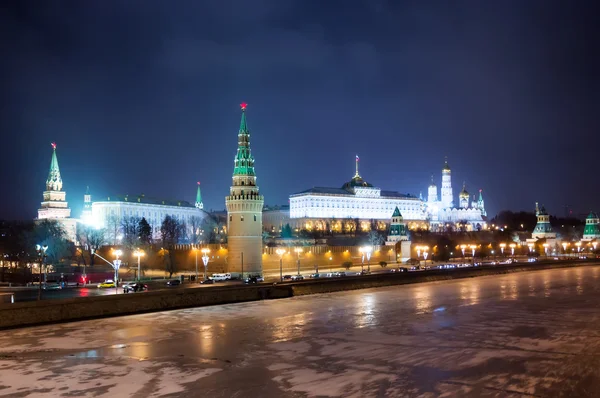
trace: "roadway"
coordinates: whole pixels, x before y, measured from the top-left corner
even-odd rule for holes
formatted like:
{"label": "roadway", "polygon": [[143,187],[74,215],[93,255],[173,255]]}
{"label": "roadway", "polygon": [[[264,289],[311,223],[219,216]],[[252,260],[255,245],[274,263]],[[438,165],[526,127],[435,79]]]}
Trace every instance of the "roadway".
{"label": "roadway", "polygon": [[367,397],[387,396],[506,397],[596,397],[600,388],[600,310],[600,266],[578,267],[373,289],[190,309],[5,331],[0,336],[0,395],[48,397],[71,396],[283,397],[324,396]]}

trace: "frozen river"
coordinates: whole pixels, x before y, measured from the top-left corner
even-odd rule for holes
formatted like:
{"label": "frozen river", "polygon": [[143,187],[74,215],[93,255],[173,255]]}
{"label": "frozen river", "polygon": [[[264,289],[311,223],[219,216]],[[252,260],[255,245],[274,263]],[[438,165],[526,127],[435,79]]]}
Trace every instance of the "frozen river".
{"label": "frozen river", "polygon": [[178,396],[185,397],[301,397],[332,396],[355,397],[485,397],[489,396],[600,397],[600,266],[583,267],[394,287],[148,314],[0,332],[0,396],[61,397],[85,396],[128,397]]}

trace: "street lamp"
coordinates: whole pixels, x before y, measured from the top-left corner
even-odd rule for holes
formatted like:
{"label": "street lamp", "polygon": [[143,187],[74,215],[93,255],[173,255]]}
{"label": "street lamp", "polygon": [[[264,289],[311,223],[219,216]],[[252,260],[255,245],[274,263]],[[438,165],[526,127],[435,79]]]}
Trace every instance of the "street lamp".
{"label": "street lamp", "polygon": [[[210,251],[210,249],[206,248],[201,249],[201,251],[203,254],[202,259],[204,266],[204,280],[208,279],[207,278],[207,268],[209,260],[209,258],[208,254]],[[242,278],[243,280],[243,276],[242,274]]]}
{"label": "street lamp", "polygon": [[370,272],[370,260],[373,248],[371,247],[373,246],[366,246],[365,248],[364,246],[364,251],[367,257],[368,267],[368,272]]}
{"label": "street lamp", "polygon": [[141,261],[140,263],[141,256],[144,256],[144,252],[138,249],[133,253],[138,259],[138,264],[137,277],[138,283],[141,279]]}
{"label": "street lamp", "polygon": [[195,254],[195,275],[196,283],[198,283],[199,282],[198,277],[198,251],[197,247],[193,247],[192,251],[193,250]]}
{"label": "street lamp", "polygon": [[467,246],[463,244],[464,245],[460,245],[460,248],[462,252],[462,256],[464,259],[465,254],[465,250],[467,247]]}
{"label": "street lamp", "polygon": [[504,250],[506,246],[506,244],[505,243],[501,243],[500,246],[501,250],[501,254],[504,255]]}
{"label": "street lamp", "polygon": [[582,243],[579,241],[574,244],[577,246],[577,252],[580,253],[581,249],[581,247]]}
{"label": "street lamp", "polygon": [[298,275],[300,275],[300,253],[304,252],[302,248],[295,248],[294,250],[297,254],[297,259]]}
{"label": "street lamp", "polygon": [[595,240],[593,243],[592,241],[592,245],[595,252],[596,251],[597,243]]}
{"label": "street lamp", "polygon": [[[36,250],[38,254],[39,260],[39,283],[38,300],[41,300],[42,292],[42,269],[46,256],[46,252],[49,246],[45,245],[38,245],[40,244],[36,245]],[[46,278],[45,277],[44,283],[46,282]],[[45,276],[45,271],[44,274]]]}
{"label": "street lamp", "polygon": [[529,253],[533,253],[534,245],[533,243],[528,243]]}
{"label": "street lamp", "polygon": [[470,245],[469,248],[471,249],[472,253],[472,263],[474,264],[475,253],[477,246],[475,245]]}
{"label": "street lamp", "polygon": [[544,243],[543,245],[546,258],[548,255],[548,249],[549,245],[548,243]]}
{"label": "street lamp", "polygon": [[114,264],[113,266],[115,273],[114,279],[116,292],[118,293],[118,288],[117,290],[118,282],[118,272],[121,264],[121,260],[119,258],[119,256],[123,255],[121,250],[116,250],[115,249],[114,254],[116,258],[113,263]]}
{"label": "street lamp", "polygon": [[514,259],[514,253],[516,245],[517,244],[512,243],[509,245],[511,249],[511,255]]}
{"label": "street lamp", "polygon": [[276,253],[279,255],[280,259],[280,281],[283,281],[282,268],[282,258],[286,251],[285,249],[279,248],[277,250],[276,248]]}

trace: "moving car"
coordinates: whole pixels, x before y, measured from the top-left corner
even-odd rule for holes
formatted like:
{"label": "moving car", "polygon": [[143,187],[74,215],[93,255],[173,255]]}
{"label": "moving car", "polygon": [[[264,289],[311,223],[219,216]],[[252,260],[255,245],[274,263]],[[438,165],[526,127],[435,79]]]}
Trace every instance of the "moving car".
{"label": "moving car", "polygon": [[202,281],[201,284],[213,284],[216,282],[212,279],[208,278],[208,279]]}
{"label": "moving car", "polygon": [[310,277],[311,278],[320,278],[321,276],[321,274],[317,273],[313,273],[315,274],[311,274]]}
{"label": "moving car", "polygon": [[139,292],[144,291],[148,289],[148,286],[144,284],[135,282],[131,282],[133,283],[128,283],[123,286],[123,292],[126,293],[135,292]]}
{"label": "moving car", "polygon": [[173,279],[175,280],[171,280],[166,283],[168,287],[169,286],[177,286],[181,285],[181,281],[178,279]]}
{"label": "moving car", "polygon": [[305,278],[301,275],[293,275],[291,278],[292,281],[301,280],[302,280]]}
{"label": "moving car", "polygon": [[97,287],[100,288],[115,288],[116,286],[114,281],[112,280],[105,280],[105,281],[98,284]]}

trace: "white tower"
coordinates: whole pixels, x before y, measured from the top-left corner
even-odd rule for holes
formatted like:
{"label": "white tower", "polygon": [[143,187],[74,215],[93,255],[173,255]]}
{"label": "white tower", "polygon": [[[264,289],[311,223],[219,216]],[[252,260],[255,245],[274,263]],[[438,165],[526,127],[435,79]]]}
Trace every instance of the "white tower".
{"label": "white tower", "polygon": [[91,196],[89,188],[87,185],[86,190],[86,191],[84,195],[84,202],[82,214],[81,218],[84,223],[90,223],[92,219],[92,205]]}
{"label": "white tower", "polygon": [[432,174],[431,179],[431,183],[428,188],[428,202],[431,204],[437,202],[437,187],[434,182],[434,178]]}
{"label": "white tower", "polygon": [[228,216],[228,272],[262,274],[262,214],[264,203],[264,197],[259,194],[254,166],[254,160],[250,150],[250,133],[247,128],[245,111],[247,105],[242,102],[241,107],[242,113],[240,127],[238,135],[238,149],[234,161],[234,171],[229,196],[226,197],[226,205]]}
{"label": "white tower", "polygon": [[441,198],[442,208],[453,208],[453,195],[451,183],[451,172],[446,158],[444,166],[442,170],[442,177]]}

